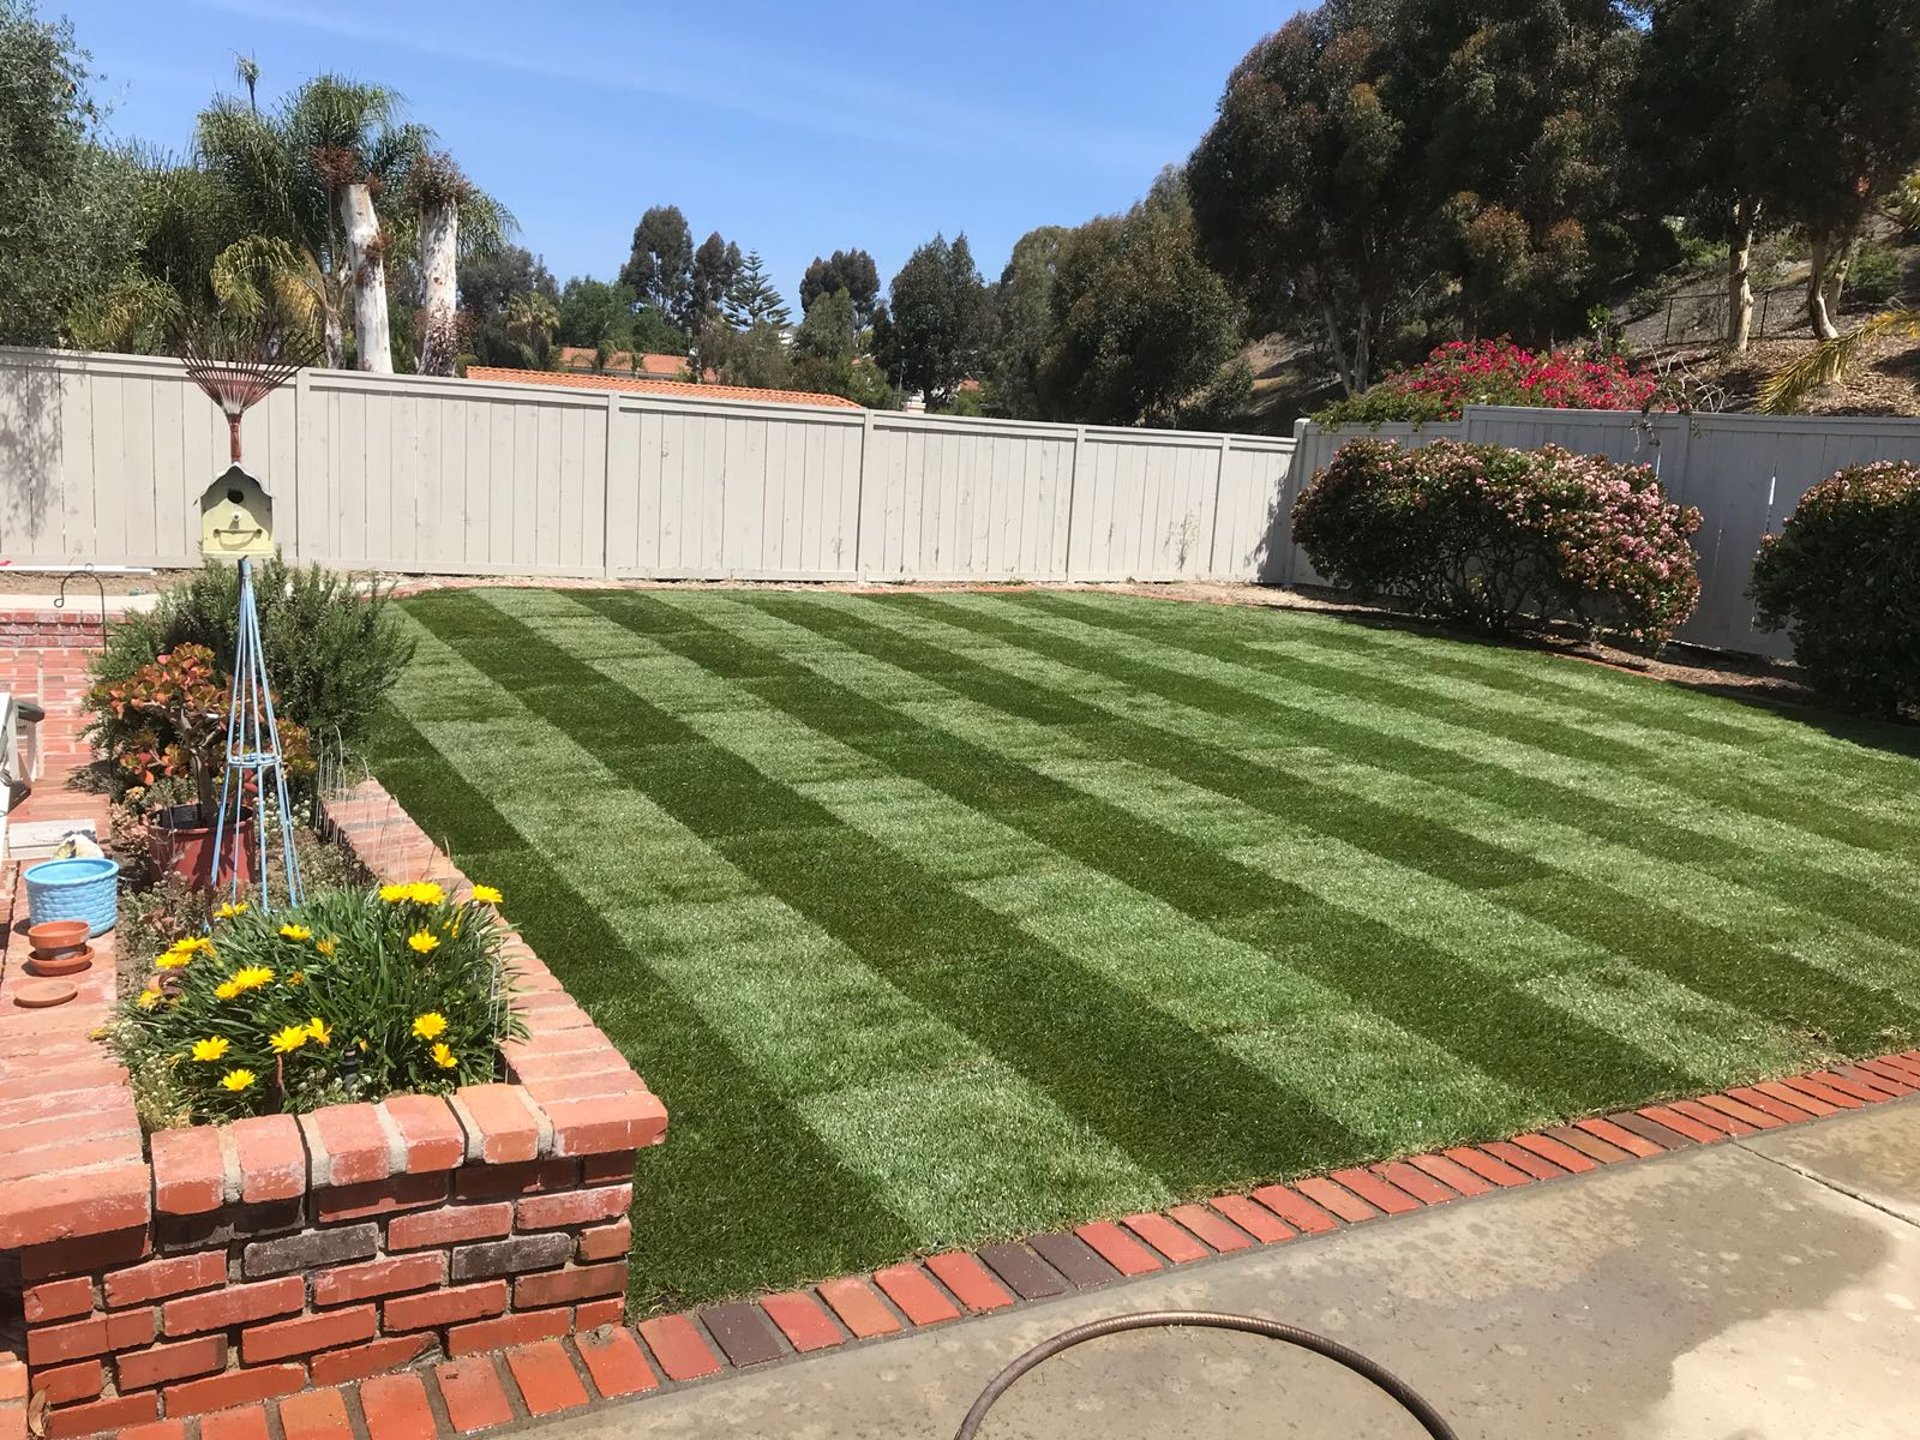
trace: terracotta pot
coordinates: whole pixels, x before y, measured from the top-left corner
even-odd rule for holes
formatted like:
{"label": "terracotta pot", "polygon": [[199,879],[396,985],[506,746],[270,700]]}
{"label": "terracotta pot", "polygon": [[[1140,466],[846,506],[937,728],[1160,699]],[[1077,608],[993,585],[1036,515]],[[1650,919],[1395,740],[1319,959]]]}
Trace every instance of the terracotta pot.
{"label": "terracotta pot", "polygon": [[53,977],[81,973],[91,968],[93,953],[91,945],[85,945],[76,950],[53,956],[43,955],[37,950],[29,955],[25,965],[29,973],[41,977]]}
{"label": "terracotta pot", "polygon": [[[156,868],[179,875],[196,888],[209,887],[214,854],[215,826],[203,823],[198,805],[180,805],[157,811],[149,818],[151,850]],[[242,838],[237,871],[242,884],[251,883],[255,874],[253,811],[247,808],[241,811],[238,823]],[[234,824],[230,822],[223,846],[221,884],[232,878]]]}
{"label": "terracotta pot", "polygon": [[64,958],[64,952],[76,951],[87,945],[90,931],[89,921],[81,919],[46,921],[30,927],[27,933],[30,943],[39,956],[48,959]]}

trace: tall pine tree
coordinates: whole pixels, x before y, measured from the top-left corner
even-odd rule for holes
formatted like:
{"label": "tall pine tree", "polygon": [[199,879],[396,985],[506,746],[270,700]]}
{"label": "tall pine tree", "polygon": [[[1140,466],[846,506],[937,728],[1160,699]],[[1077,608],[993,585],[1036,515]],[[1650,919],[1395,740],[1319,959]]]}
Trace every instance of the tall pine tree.
{"label": "tall pine tree", "polygon": [[734,328],[747,331],[758,325],[786,326],[791,323],[790,313],[765,271],[762,259],[757,250],[749,252],[723,302],[723,313]]}

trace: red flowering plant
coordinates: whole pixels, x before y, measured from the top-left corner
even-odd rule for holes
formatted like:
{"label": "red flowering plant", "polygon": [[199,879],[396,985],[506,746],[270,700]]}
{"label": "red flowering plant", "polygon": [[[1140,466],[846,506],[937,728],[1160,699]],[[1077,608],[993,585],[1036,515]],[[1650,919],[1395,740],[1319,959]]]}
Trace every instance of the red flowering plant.
{"label": "red flowering plant", "polygon": [[1700,525],[1699,511],[1671,503],[1650,468],[1550,447],[1531,451],[1442,440],[1415,449],[1387,440],[1357,439],[1343,446],[1299,498],[1293,512],[1294,535],[1322,574],[1367,596],[1392,596],[1420,610],[1495,631],[1511,630],[1524,621],[1572,620],[1588,634],[1656,650],[1691,613],[1701,590],[1689,537]]}
{"label": "red flowering plant", "polygon": [[1312,417],[1322,425],[1397,421],[1436,422],[1459,420],[1468,404],[1607,410],[1646,410],[1655,407],[1659,381],[1653,375],[1633,372],[1622,355],[1577,349],[1532,352],[1505,339],[1454,342],[1436,348],[1422,365],[1392,373],[1360,395],[1335,402]]}

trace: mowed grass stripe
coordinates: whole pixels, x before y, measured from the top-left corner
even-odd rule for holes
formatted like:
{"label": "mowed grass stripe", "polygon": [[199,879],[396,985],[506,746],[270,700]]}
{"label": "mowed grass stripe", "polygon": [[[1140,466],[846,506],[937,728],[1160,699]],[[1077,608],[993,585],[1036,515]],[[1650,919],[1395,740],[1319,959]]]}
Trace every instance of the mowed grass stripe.
{"label": "mowed grass stripe", "polygon": [[[564,872],[522,839],[493,804],[407,720],[391,707],[381,714],[370,746],[383,782],[427,833],[446,839],[463,865],[505,890],[510,919],[589,1013],[608,1016],[607,1031],[670,1106],[671,1140],[636,1169],[631,1297],[637,1309],[663,1308],[866,1267],[877,1256],[903,1255],[919,1239],[753,1069],[742,1064],[702,1015],[651,970],[646,953],[613,928]],[[638,1012],[648,1016],[643,1045],[616,1017]]]}
{"label": "mowed grass stripe", "polygon": [[411,605],[413,616],[631,785],[643,791],[767,890],[845,944],[907,994],[980,1042],[1077,1117],[1157,1173],[1176,1176],[1257,1173],[1269,1167],[1303,1168],[1328,1150],[1351,1151],[1356,1139],[1313,1107],[1188,1029],[1143,1007],[938,879],[925,868],[841,824],[817,804],[782,786],[480,597],[469,593],[427,596]]}
{"label": "mowed grass stripe", "polygon": [[[1556,873],[1522,855],[1485,844],[1433,819],[1383,807],[1288,771],[1258,764],[1216,744],[1145,725],[926,640],[874,624],[827,598],[768,595],[753,602],[790,616],[813,614],[858,648],[934,677],[958,692],[1003,710],[1076,726],[1129,756],[1428,874],[1452,881],[1463,856],[1493,855],[1494,901],[1565,932],[1626,953],[1697,992],[1791,1025],[1825,1016],[1845,1046],[1869,1046],[1876,1037],[1905,1032],[1913,1016],[1895,997],[1781,955],[1750,951],[1735,938],[1669,907],[1660,911],[1609,890],[1593,878]],[[1153,692],[1156,667],[1012,621],[1000,626],[998,616],[921,597],[890,597],[873,603],[983,631],[1006,630],[1004,645],[1038,652],[1080,669],[1142,678],[1140,688]],[[1249,697],[1227,690],[1230,709],[1243,709]],[[1453,852],[1437,859],[1438,838],[1450,836]]]}
{"label": "mowed grass stripe", "polygon": [[[1167,1203],[1172,1193],[972,1042],[903,996],[832,939],[797,916],[478,671],[426,634],[408,677],[436,701],[414,717],[419,731],[470,781],[498,800],[516,831],[592,894],[597,911],[704,1017],[739,1061],[757,1072],[914,1233],[919,1242],[1044,1228],[1074,1218]],[[596,620],[603,633],[592,637],[601,664],[641,675],[643,688],[658,688],[674,658],[618,656],[624,632]],[[608,1030],[643,1037],[653,1017],[645,1004],[620,994],[594,1012]],[[567,614],[567,602],[548,592],[514,591],[514,604]],[[485,709],[490,719],[430,718],[451,700],[456,710]],[[701,717],[715,724],[737,706]]]}
{"label": "mowed grass stripe", "polygon": [[1595,836],[1771,894],[1898,944],[1910,941],[1915,927],[1909,897],[1920,884],[1920,873],[1897,858],[1851,848],[1768,820],[1744,818],[1698,804],[1683,812],[1668,792],[1620,770],[1604,770],[1438,722],[1392,713],[1292,683],[1278,675],[1082,621],[969,597],[942,598],[924,605],[943,621],[1072,667],[1082,660],[1109,681],[1242,727],[1245,734],[1272,740],[1276,717],[1299,750],[1352,758],[1420,777],[1521,814],[1550,814]]}
{"label": "mowed grass stripe", "polygon": [[1411,712],[1583,762],[1644,774],[1667,786],[1724,808],[1782,822],[1860,848],[1910,856],[1920,840],[1920,826],[1905,817],[1863,810],[1851,802],[1833,806],[1826,795],[1783,790],[1749,764],[1729,773],[1742,757],[1722,744],[1706,745],[1669,732],[1663,749],[1653,748],[1658,735],[1644,734],[1629,738],[1594,732],[1537,701],[1522,708],[1484,698],[1447,693],[1429,676],[1371,663],[1363,668],[1314,657],[1293,646],[1284,657],[1212,628],[1174,633],[1135,606],[1092,603],[1074,596],[1053,596],[1044,607],[1111,629],[1121,629],[1196,653],[1283,674],[1292,682],[1396,711]]}
{"label": "mowed grass stripe", "polygon": [[[1227,939],[1163,903],[909,777],[893,774],[885,785],[853,772],[871,760],[710,671],[708,688],[676,673],[669,687],[689,705],[682,717],[772,777],[803,791],[848,824],[901,851],[918,855],[944,879],[1083,964],[1212,1038],[1318,1104],[1376,1147],[1391,1150],[1525,1128],[1547,1116],[1536,1098],[1502,1083],[1380,1017],[1353,1010],[1351,999],[1250,946]],[[811,634],[715,596],[665,598],[676,610],[687,604],[699,620],[814,669]],[[908,691],[869,660],[861,695]],[[904,701],[908,709],[946,712],[970,707],[948,696],[937,707]],[[994,748],[994,730],[982,724],[975,743]],[[612,654],[619,646],[595,637],[595,653]],[[1054,746],[1071,748],[1068,736],[1046,731]],[[1004,740],[1008,717],[989,716]],[[1036,746],[1023,742],[1020,752],[1034,765]],[[595,667],[615,674],[618,662],[602,659]],[[1151,815],[1151,796],[1133,813]]]}
{"label": "mowed grass stripe", "polygon": [[[1440,948],[1676,1067],[1702,1076],[1702,1085],[1790,1069],[1796,1062],[1827,1058],[1801,1036],[1722,1002],[1712,1001],[1602,948],[1501,908],[1482,892],[1465,890],[1306,831],[1224,795],[1107,754],[1072,730],[1046,726],[950,694],[939,701],[912,699],[893,702],[958,740],[1016,756],[1042,774],[1312,893],[1336,907]],[[859,667],[808,648],[809,635],[741,605],[688,596],[665,601],[812,668],[829,659],[844,683],[864,695],[901,693],[894,669],[876,658]],[[1200,1023],[1251,985],[1268,983],[1262,974],[1194,976],[1193,1023]],[[1297,1076],[1304,1061],[1282,1050],[1286,1037],[1271,1027],[1254,1033],[1239,1025],[1222,1041]],[[1077,904],[1063,874],[1055,891],[1062,906],[1080,915],[1097,887]],[[1415,1087],[1427,1096],[1455,1065],[1450,1059]],[[1394,1137],[1397,1145],[1431,1142],[1411,1130]],[[1008,885],[1016,899],[1026,886]]]}
{"label": "mowed grass stripe", "polygon": [[[1647,1092],[1682,1090],[1691,1077],[1600,1030],[1543,1005],[1442,952],[1257,872],[979,746],[968,745],[731,637],[695,631],[702,663],[743,683],[758,683],[758,693],[814,725],[1074,858],[1175,906],[1220,932],[1266,950],[1484,1071],[1531,1092],[1555,1112],[1577,1108],[1589,1093],[1566,1075],[1607,1076],[1607,1085]],[[758,594],[746,602],[877,655],[891,637],[822,598]],[[669,605],[641,594],[595,595],[584,601],[658,639],[688,627]],[[964,662],[949,653],[930,662],[936,672]]]}

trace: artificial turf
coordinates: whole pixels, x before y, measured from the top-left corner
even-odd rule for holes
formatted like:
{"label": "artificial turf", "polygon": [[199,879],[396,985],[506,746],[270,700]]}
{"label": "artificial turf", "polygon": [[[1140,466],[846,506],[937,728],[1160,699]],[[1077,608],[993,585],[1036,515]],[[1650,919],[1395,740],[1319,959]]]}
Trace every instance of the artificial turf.
{"label": "artificial turf", "polygon": [[472,875],[508,889],[508,915],[669,1105],[670,1139],[638,1166],[634,1296],[642,1305],[691,1303],[865,1268],[917,1250],[1005,1236],[1728,1083],[1910,1043],[1920,1024],[1920,829],[1910,805],[1920,774],[1909,731],[1827,725],[1561,659],[1292,612],[1055,592],[866,596],[794,591],[501,591],[433,593],[403,606],[420,648],[378,731],[377,772]]}

